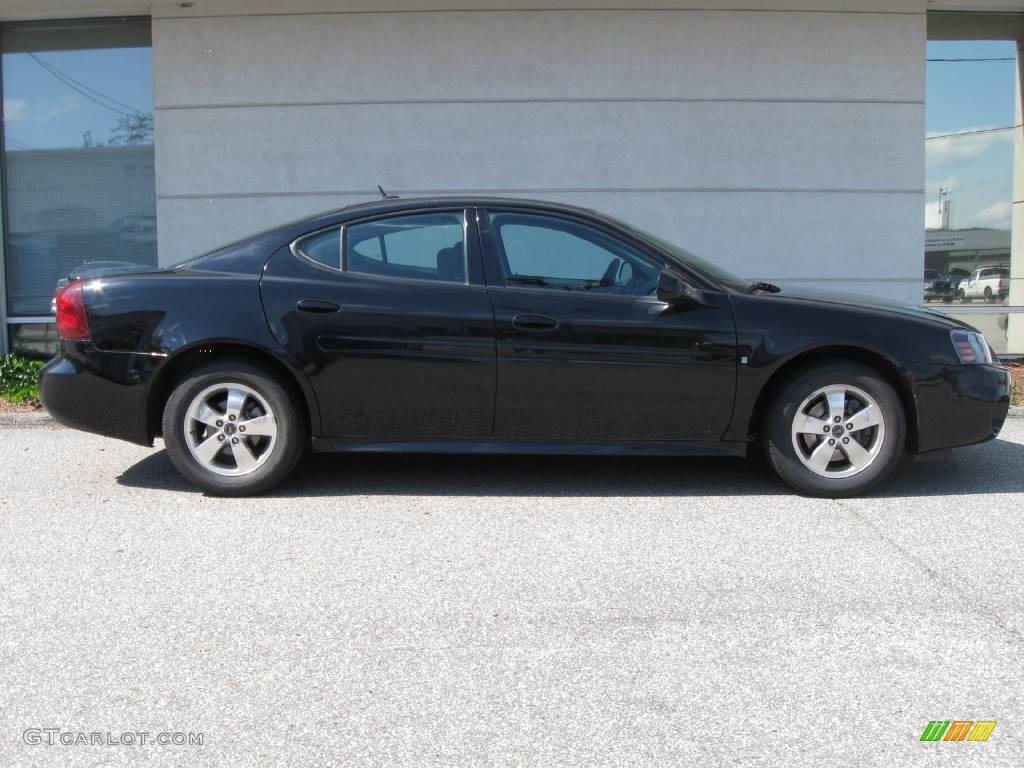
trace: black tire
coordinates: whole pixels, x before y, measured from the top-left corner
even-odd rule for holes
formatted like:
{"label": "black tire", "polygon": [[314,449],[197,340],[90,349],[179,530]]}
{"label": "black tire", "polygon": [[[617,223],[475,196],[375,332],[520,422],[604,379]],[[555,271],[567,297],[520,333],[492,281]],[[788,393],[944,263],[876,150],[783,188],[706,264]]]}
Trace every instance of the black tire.
{"label": "black tire", "polygon": [[993,293],[991,287],[985,287],[984,292],[984,299],[986,303],[993,303],[994,299]]}
{"label": "black tire", "polygon": [[[864,494],[884,481],[903,461],[906,430],[906,416],[899,396],[888,382],[874,370],[864,365],[845,361],[834,361],[821,363],[796,374],[782,385],[764,417],[765,450],[769,462],[780,477],[798,492],[811,496],[830,498],[849,497]],[[816,473],[803,463],[794,444],[793,426],[797,411],[806,399],[821,389],[834,385],[857,388],[874,400],[882,414],[884,431],[879,441],[877,452],[866,467],[850,477],[825,477]],[[841,459],[846,454],[836,451]]]}
{"label": "black tire", "polygon": [[958,292],[958,298],[961,304],[967,303],[970,301],[967,297],[965,292],[962,288]]}
{"label": "black tire", "polygon": [[[306,423],[293,397],[276,377],[264,369],[245,361],[228,359],[215,362],[191,372],[175,386],[165,406],[162,424],[165,446],[172,463],[185,479],[210,494],[220,496],[246,496],[262,493],[279,484],[292,472],[309,444]],[[185,420],[192,401],[206,389],[228,383],[242,384],[257,393],[269,407],[276,423],[276,436],[264,462],[247,474],[236,476],[224,476],[206,468],[191,451],[186,433]]]}

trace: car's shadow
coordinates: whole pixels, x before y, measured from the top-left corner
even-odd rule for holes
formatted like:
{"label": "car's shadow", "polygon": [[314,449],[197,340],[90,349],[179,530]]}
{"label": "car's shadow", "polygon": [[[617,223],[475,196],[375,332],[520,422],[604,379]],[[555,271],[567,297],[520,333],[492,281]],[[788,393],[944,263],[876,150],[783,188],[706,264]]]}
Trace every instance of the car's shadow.
{"label": "car's shadow", "polygon": [[[752,459],[636,457],[407,455],[381,454],[308,455],[295,473],[269,496],[285,498],[357,495],[508,496],[592,497],[601,496],[737,496],[791,494],[758,453]],[[1024,445],[997,439],[986,444],[957,451],[950,457],[928,461],[907,462],[873,497],[895,497],[1024,492]],[[117,480],[122,485],[179,492],[197,492],[174,469],[164,451],[158,451],[131,466]]]}

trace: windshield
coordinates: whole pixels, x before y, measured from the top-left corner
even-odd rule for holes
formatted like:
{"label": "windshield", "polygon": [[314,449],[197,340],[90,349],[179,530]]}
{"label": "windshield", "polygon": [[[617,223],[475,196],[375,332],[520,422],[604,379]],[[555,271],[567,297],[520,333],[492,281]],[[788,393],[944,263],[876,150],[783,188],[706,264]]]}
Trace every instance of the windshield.
{"label": "windshield", "polygon": [[654,244],[703,275],[714,281],[740,291],[745,291],[750,287],[751,281],[740,277],[719,266],[697,256],[677,245],[636,227],[617,220],[615,220],[618,225],[631,232],[637,236]]}

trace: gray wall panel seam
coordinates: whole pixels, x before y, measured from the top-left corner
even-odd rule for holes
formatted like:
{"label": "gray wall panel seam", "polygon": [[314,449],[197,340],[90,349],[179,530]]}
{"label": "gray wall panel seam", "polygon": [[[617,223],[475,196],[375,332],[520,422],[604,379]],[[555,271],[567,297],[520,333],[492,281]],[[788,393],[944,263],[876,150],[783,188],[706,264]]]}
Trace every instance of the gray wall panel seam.
{"label": "gray wall panel seam", "polygon": [[[740,193],[851,194],[924,194],[924,188],[821,188],[783,187],[773,188],[743,187],[670,187],[648,188],[642,187],[568,188],[490,188],[466,190],[462,189],[425,189],[411,190],[395,189],[388,192],[408,197],[418,196],[528,194],[649,193]],[[370,189],[343,190],[240,192],[212,193],[167,193],[156,196],[162,200],[187,200],[280,197],[369,196],[378,197],[379,191]]]}
{"label": "gray wall panel seam", "polygon": [[525,98],[403,99],[317,101],[299,102],[256,102],[158,105],[153,108],[159,111],[175,111],[209,109],[235,109],[290,108],[336,106],[436,105],[564,103],[728,103],[819,104],[905,105],[921,106],[925,100],[905,99],[857,99],[746,97],[545,97],[534,98]]}
{"label": "gray wall panel seam", "polygon": [[677,8],[583,7],[577,8],[506,8],[484,9],[416,9],[307,11],[303,12],[218,14],[179,16],[153,15],[153,21],[187,21],[203,19],[264,18],[319,16],[381,15],[412,14],[480,14],[503,13],[606,13],[613,12],[680,13],[698,12],[709,13],[796,14],[861,15],[927,17],[927,11],[843,10],[809,9],[772,9],[683,7]]}

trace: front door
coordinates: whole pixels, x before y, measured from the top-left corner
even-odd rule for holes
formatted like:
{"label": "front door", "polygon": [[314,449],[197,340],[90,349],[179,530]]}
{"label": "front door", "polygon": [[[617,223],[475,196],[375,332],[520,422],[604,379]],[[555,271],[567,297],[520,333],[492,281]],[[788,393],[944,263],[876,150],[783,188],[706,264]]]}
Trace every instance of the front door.
{"label": "front door", "polygon": [[260,284],[270,328],[310,377],[319,402],[323,435],[358,440],[392,440],[490,436],[495,388],[495,356],[492,307],[482,280],[478,240],[472,227],[468,238],[465,210],[429,210],[358,221],[312,234],[272,256]]}
{"label": "front door", "polygon": [[721,439],[730,421],[735,391],[736,339],[731,303],[725,292],[707,291],[708,306],[676,311],[655,298],[658,276],[667,263],[664,257],[592,221],[538,211],[492,209],[478,214],[496,323],[498,385],[495,420],[496,439],[563,439],[605,441],[664,440],[711,441]]}

